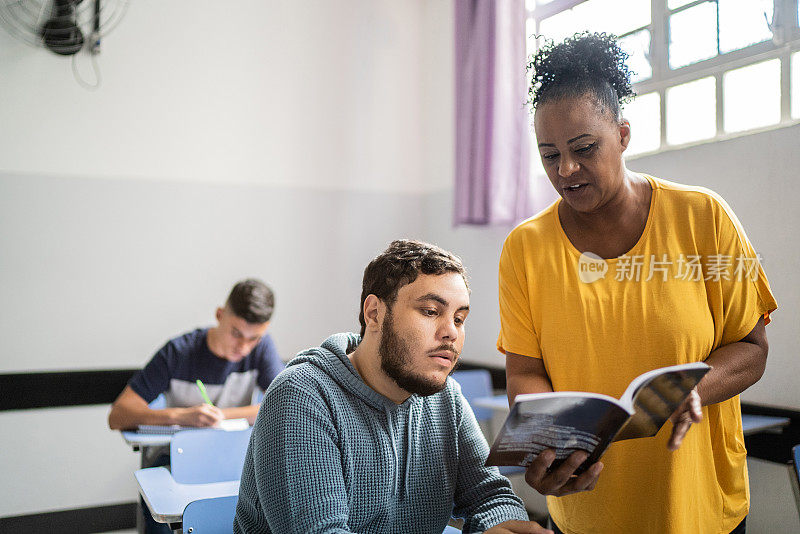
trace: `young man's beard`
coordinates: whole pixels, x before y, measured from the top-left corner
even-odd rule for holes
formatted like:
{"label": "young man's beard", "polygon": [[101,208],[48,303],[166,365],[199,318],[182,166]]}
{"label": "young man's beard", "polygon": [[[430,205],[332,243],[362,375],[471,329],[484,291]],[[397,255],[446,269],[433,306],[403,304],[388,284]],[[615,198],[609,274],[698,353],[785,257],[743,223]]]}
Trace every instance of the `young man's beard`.
{"label": "young man's beard", "polygon": [[[388,309],[383,322],[381,338],[378,350],[381,360],[381,369],[405,391],[422,396],[430,396],[444,389],[447,380],[439,382],[414,373],[408,356],[412,350],[408,343],[398,335],[393,326],[393,317],[390,309]],[[453,366],[449,374],[452,374],[457,366]]]}

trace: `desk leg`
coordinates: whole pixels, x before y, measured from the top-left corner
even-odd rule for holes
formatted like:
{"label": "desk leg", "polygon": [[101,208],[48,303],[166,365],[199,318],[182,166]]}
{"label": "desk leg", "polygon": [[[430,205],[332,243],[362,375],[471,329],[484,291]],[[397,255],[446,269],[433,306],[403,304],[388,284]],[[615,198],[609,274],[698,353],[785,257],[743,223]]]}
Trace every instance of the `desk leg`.
{"label": "desk leg", "polygon": [[[144,513],[147,513],[142,504],[141,496],[137,492],[136,530],[138,534],[145,534],[145,520]],[[140,468],[144,468],[148,467],[148,452],[150,448],[145,446],[137,447],[137,449],[140,453]]]}
{"label": "desk leg", "polygon": [[143,514],[144,512],[141,505],[141,499],[137,498],[136,523],[136,530],[138,534],[144,534],[145,529],[144,518]]}
{"label": "desk leg", "polygon": [[[144,468],[163,466],[169,467],[169,455],[164,453],[164,446],[156,446],[152,447],[146,446],[140,446],[141,457],[140,466]],[[141,496],[137,494],[137,516],[136,521],[138,534],[147,534],[148,531],[168,531],[167,527],[173,526],[160,523],[153,524],[153,520],[149,516],[149,511],[143,503]],[[182,524],[178,523],[175,528],[180,529]],[[148,517],[144,516],[148,513]]]}

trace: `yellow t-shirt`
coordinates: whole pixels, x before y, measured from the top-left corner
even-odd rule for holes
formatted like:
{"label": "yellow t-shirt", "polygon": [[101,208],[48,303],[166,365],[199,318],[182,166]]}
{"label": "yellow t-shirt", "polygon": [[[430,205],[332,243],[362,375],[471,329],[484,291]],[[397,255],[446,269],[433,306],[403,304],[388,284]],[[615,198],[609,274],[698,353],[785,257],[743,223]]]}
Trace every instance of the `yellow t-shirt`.
{"label": "yellow t-shirt", "polygon": [[[765,319],[777,306],[757,257],[731,207],[712,191],[647,177],[654,189],[644,234],[628,253],[618,258],[603,260],[580,255],[561,228],[556,203],[515,228],[505,241],[499,267],[499,296],[501,325],[497,349],[542,359],[555,391],[590,391],[620,397],[633,378],[654,368],[705,360],[713,349],[743,339],[763,315]],[[605,465],[594,490],[563,497],[548,497],[549,511],[559,528],[570,534],[601,533],[730,533],[748,513],[749,493],[739,396],[704,408],[704,420],[691,428],[678,451],[670,452],[666,446],[672,429],[669,421],[656,436],[613,443],[602,459]]]}

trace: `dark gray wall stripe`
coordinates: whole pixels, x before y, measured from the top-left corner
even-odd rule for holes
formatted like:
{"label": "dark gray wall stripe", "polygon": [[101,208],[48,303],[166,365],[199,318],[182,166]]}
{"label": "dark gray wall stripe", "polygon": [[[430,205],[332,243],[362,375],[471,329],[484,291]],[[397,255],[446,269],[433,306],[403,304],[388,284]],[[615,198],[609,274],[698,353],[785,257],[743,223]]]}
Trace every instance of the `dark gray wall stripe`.
{"label": "dark gray wall stripe", "polygon": [[[0,374],[0,411],[105,404],[112,403],[137,369],[76,371]],[[742,402],[742,413],[788,417],[793,421],[778,434],[764,433],[746,437],[746,445],[750,456],[761,459],[784,463],[789,461],[791,447],[800,443],[800,411]],[[494,389],[506,389],[505,369],[462,363],[459,369],[489,369]],[[0,527],[0,532],[7,531]]]}
{"label": "dark gray wall stripe", "polygon": [[132,529],[136,527],[136,502],[121,504],[44,513],[0,518],[0,533],[36,533],[83,534],[105,532],[127,529]]}
{"label": "dark gray wall stripe", "polygon": [[55,407],[107,404],[112,402],[122,390],[136,369],[126,369],[122,370],[74,371],[0,374],[0,411]]}

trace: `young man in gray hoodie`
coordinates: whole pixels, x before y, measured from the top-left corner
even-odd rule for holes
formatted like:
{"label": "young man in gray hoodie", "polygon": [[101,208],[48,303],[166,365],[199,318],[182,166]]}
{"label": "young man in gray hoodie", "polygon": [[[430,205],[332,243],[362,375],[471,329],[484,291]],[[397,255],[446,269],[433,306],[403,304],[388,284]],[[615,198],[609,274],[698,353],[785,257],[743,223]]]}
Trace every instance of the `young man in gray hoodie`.
{"label": "young man in gray hoodie", "polygon": [[464,343],[465,321],[469,312],[469,292],[464,268],[459,258],[433,245],[405,240],[395,242],[369,264],[364,273],[360,312],[361,334],[334,334],[319,347],[300,353],[274,381],[263,399],[244,464],[234,528],[238,533],[382,533],[441,534],[452,516],[464,518],[464,532],[509,533],[550,533],[527,518],[525,508],[496,468],[483,467],[489,448],[457,383],[450,378]]}

